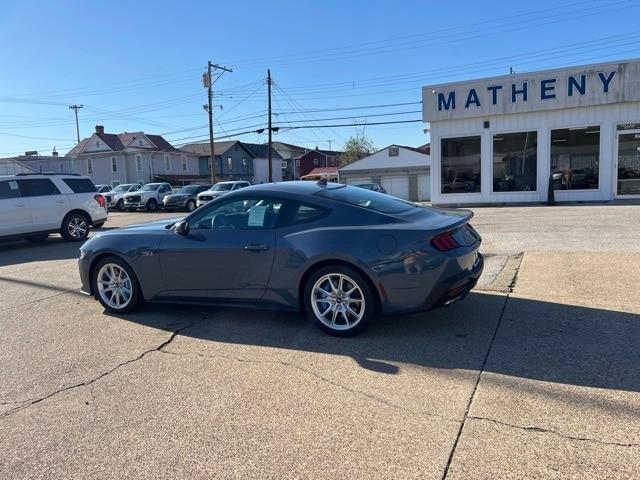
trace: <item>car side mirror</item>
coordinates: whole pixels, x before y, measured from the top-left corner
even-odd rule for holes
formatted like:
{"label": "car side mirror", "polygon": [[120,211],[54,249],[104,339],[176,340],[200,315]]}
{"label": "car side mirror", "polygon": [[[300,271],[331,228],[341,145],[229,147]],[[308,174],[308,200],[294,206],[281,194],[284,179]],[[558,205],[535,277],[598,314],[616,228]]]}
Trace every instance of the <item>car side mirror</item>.
{"label": "car side mirror", "polygon": [[188,221],[185,220],[181,220],[183,221],[178,222],[175,227],[175,232],[180,235],[187,235],[189,232],[189,225]]}

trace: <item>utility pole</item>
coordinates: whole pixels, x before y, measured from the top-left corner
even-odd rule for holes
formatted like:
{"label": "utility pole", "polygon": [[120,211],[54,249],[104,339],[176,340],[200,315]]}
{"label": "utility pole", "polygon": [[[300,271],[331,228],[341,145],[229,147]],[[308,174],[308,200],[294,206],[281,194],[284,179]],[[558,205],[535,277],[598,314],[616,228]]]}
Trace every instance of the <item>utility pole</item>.
{"label": "utility pole", "polygon": [[71,109],[75,111],[76,128],[77,132],[77,143],[80,143],[79,129],[78,112],[79,109],[83,108],[83,105],[74,105],[76,104],[68,106],[70,110]]}
{"label": "utility pole", "polygon": [[203,81],[208,90],[208,103],[207,108],[209,123],[209,138],[210,148],[211,170],[211,183],[216,184],[215,163],[214,141],[213,122],[213,90],[212,69],[219,69],[225,72],[232,72],[232,69],[220,66],[209,61],[208,60],[207,72],[203,77]]}
{"label": "utility pole", "polygon": [[270,69],[266,72],[268,73],[267,81],[268,87],[268,179],[269,183],[273,183],[272,160],[272,101],[271,97],[272,97],[271,91],[272,83]]}

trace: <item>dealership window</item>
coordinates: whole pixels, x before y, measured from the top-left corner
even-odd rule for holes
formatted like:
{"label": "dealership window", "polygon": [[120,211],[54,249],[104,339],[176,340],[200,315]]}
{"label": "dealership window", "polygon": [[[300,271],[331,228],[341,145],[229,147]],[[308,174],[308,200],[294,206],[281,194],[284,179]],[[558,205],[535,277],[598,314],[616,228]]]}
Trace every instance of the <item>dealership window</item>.
{"label": "dealership window", "polygon": [[112,172],[116,173],[118,170],[117,162],[117,158],[116,157],[112,157],[111,160],[112,168]]}
{"label": "dealership window", "polygon": [[93,166],[92,159],[87,159],[86,161],[87,173],[89,174],[93,174]]}
{"label": "dealership window", "polygon": [[537,131],[515,133],[499,134],[493,135],[493,192],[532,191],[536,191],[537,187]]}
{"label": "dealership window", "polygon": [[555,190],[575,190],[598,189],[599,183],[600,126],[595,126],[551,130],[551,173],[553,184]]}
{"label": "dealership window", "polygon": [[188,170],[188,166],[186,157],[187,156],[183,155],[181,156],[182,170],[184,172],[186,172]]}
{"label": "dealership window", "polygon": [[454,193],[472,193],[481,191],[481,136],[464,137],[441,139],[441,191],[443,194]]}
{"label": "dealership window", "polygon": [[141,171],[143,170],[142,158],[141,155],[136,155],[136,171],[140,172]]}
{"label": "dealership window", "polygon": [[171,161],[170,156],[165,154],[164,157],[164,165],[165,171],[170,171],[171,169]]}

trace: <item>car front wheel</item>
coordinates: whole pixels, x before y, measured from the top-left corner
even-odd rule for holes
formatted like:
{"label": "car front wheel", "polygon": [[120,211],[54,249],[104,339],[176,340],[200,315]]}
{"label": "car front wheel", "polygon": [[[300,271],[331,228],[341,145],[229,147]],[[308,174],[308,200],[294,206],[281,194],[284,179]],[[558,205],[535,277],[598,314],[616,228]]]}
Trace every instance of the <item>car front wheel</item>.
{"label": "car front wheel", "polygon": [[146,205],[146,210],[150,212],[156,211],[158,208],[158,204],[156,200],[154,199],[152,199],[148,201]]}
{"label": "car front wheel", "polygon": [[360,273],[351,268],[343,266],[328,266],[320,269],[312,274],[306,284],[305,291],[305,304],[306,310],[316,325],[324,331],[334,336],[351,336],[363,330],[374,318],[376,311],[375,294],[369,284]]}
{"label": "car front wheel", "polygon": [[189,212],[191,212],[195,210],[196,208],[196,204],[193,200],[189,200],[187,203],[186,207]]}
{"label": "car front wheel", "polygon": [[104,308],[112,313],[123,314],[134,310],[140,303],[142,298],[140,288],[136,277],[130,266],[122,260],[116,257],[108,257],[101,260],[94,269],[93,282],[93,291]]}
{"label": "car front wheel", "polygon": [[89,234],[90,222],[89,218],[84,213],[70,213],[63,220],[60,233],[63,238],[68,241],[84,241]]}

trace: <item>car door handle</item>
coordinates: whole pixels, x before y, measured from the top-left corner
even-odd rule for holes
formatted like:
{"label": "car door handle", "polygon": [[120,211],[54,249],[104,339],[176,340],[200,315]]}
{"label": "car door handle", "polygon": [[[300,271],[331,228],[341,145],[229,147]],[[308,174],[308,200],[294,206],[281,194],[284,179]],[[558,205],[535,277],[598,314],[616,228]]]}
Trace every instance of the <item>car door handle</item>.
{"label": "car door handle", "polygon": [[64,200],[56,200],[56,203],[63,204],[64,202]]}
{"label": "car door handle", "polygon": [[265,251],[269,250],[269,246],[267,245],[247,245],[243,247],[243,250],[248,251]]}

